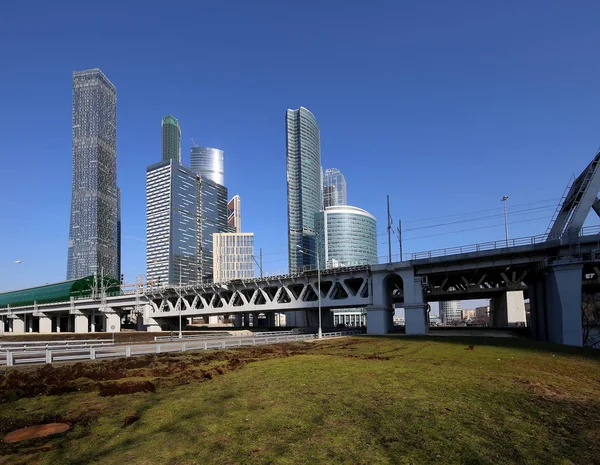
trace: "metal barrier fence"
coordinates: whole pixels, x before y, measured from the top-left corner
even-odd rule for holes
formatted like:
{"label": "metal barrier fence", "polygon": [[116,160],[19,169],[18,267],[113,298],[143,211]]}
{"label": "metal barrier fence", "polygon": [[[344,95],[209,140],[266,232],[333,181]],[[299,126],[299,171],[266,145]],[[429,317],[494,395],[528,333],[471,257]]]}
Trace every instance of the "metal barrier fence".
{"label": "metal barrier fence", "polygon": [[155,336],[153,341],[157,342],[164,341],[175,342],[183,340],[195,340],[200,339],[220,337],[220,338],[229,337],[233,336],[229,333],[224,333],[222,334],[209,334],[189,335],[185,335],[180,338],[179,339],[178,334],[167,336]]}
{"label": "metal barrier fence", "polygon": [[18,350],[41,349],[49,348],[53,349],[98,346],[110,346],[114,345],[114,339],[93,339],[91,340],[62,340],[40,341],[28,341],[6,342],[0,342],[0,350]]}
{"label": "metal barrier fence", "polygon": [[[94,360],[106,358],[115,358],[174,352],[183,352],[197,350],[209,350],[235,348],[298,341],[312,340],[318,338],[315,333],[301,334],[260,337],[261,338],[252,337],[222,340],[218,341],[188,341],[158,344],[146,344],[108,347],[104,348],[95,346],[80,349],[60,350],[47,349],[43,351],[23,352],[16,352],[8,350],[0,354],[0,366],[8,366],[83,360]],[[363,334],[364,330],[323,333],[323,338],[328,338]]]}

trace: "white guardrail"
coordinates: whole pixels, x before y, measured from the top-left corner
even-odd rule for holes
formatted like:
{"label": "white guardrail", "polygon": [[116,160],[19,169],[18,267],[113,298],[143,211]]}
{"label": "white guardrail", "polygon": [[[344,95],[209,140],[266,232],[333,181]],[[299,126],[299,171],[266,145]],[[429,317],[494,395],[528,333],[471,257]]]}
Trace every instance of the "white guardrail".
{"label": "white guardrail", "polygon": [[78,348],[96,346],[113,346],[115,343],[113,339],[94,339],[90,340],[58,340],[50,341],[4,342],[0,341],[0,350],[10,350],[14,351],[16,350],[51,349],[63,349]]}
{"label": "white guardrail", "polygon": [[[29,351],[23,352],[8,349],[0,353],[0,366],[9,366],[83,360],[94,360],[106,358],[115,358],[172,352],[182,352],[196,350],[209,350],[235,348],[246,346],[252,346],[317,339],[317,334],[299,334],[278,336],[256,337],[249,337],[216,341],[205,340],[201,341],[166,342],[162,344],[145,344],[107,347],[91,346],[84,348],[58,349],[49,348],[42,351]],[[328,338],[364,334],[363,330],[323,333],[323,338]]]}

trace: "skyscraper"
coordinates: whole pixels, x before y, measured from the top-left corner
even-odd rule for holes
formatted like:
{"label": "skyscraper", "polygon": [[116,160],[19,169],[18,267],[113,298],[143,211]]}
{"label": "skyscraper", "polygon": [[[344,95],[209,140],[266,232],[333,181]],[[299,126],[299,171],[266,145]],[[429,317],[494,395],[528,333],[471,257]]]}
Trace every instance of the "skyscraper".
{"label": "skyscraper", "polygon": [[213,234],[218,233],[229,232],[227,202],[228,192],[226,187],[202,176],[199,176],[200,224],[199,238],[201,246],[201,273],[200,277],[203,282],[213,280]]}
{"label": "skyscraper", "polygon": [[181,132],[178,120],[171,115],[168,115],[163,117],[161,125],[162,129],[162,160],[173,160],[181,163]]}
{"label": "skyscraper", "polygon": [[169,284],[174,285],[198,282],[198,268],[200,264],[199,223],[198,219],[199,209],[199,181],[196,174],[176,161],[170,159],[148,166],[146,174],[146,240],[147,280],[155,284]]}
{"label": "skyscraper", "polygon": [[222,150],[213,148],[193,146],[190,151],[191,169],[199,175],[204,177],[220,185],[224,185],[224,154]]}
{"label": "skyscraper", "polygon": [[323,176],[324,202],[324,209],[330,206],[343,205],[347,205],[347,196],[346,181],[344,176],[337,168],[327,168]]}
{"label": "skyscraper", "polygon": [[120,278],[118,225],[120,221],[119,216],[119,194],[117,184],[116,141],[116,88],[99,68],[73,72],[72,103],[72,154],[73,162],[72,191],[67,268],[67,280],[76,279],[97,273],[117,279]]}
{"label": "skyscraper", "polygon": [[232,232],[241,233],[241,200],[239,195],[234,195],[228,203],[227,207],[228,211],[228,224]]}
{"label": "skyscraper", "polygon": [[315,251],[315,214],[321,210],[322,204],[322,186],[320,156],[320,132],[316,119],[308,109],[301,107],[296,110],[288,109],[286,113],[286,144],[287,152],[286,157],[288,216],[288,255],[290,272],[301,272],[305,266],[314,267],[316,262]]}
{"label": "skyscraper", "polygon": [[329,207],[315,215],[315,224],[319,234],[319,244],[320,264],[322,268],[330,268],[371,264],[377,264],[377,243],[376,218],[366,211],[357,207],[340,205],[340,206]]}

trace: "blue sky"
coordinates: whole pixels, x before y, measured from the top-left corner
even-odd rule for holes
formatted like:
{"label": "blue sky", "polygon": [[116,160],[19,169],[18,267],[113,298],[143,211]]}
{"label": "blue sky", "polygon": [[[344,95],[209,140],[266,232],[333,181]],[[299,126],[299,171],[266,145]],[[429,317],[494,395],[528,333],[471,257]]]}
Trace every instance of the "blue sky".
{"label": "blue sky", "polygon": [[[367,210],[378,218],[379,255],[386,255],[386,194],[390,194],[393,219],[404,221],[404,252],[410,252],[504,239],[501,197],[509,194],[509,231],[511,238],[543,233],[571,175],[584,169],[600,143],[600,63],[598,59],[600,4],[592,2],[516,1],[303,1],[119,2],[23,1],[4,4],[0,18],[0,180],[0,265],[19,259],[23,264],[0,268],[0,291],[65,279],[71,186],[71,71],[99,66],[118,89],[118,176],[123,195],[123,271],[129,283],[145,271],[145,166],[160,160],[160,118],[170,112],[181,121],[183,160],[187,163],[192,142],[225,150],[225,181],[230,193],[242,196],[243,230],[256,232],[256,249],[262,247],[266,272],[287,271],[287,214],[285,172],[285,109],[305,106],[313,112],[321,127],[322,166],[339,168],[347,178],[349,203]],[[393,238],[393,253],[398,253],[397,239]]]}

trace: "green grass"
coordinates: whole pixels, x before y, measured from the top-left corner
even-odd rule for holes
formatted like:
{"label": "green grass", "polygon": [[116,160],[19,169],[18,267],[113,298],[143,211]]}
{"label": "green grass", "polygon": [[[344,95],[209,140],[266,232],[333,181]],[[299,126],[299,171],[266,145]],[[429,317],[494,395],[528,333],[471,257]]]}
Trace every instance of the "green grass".
{"label": "green grass", "polygon": [[[126,368],[123,381],[151,380],[156,386],[156,392],[99,397],[98,386],[109,381],[85,379],[81,371],[74,374],[87,391],[22,398],[0,405],[0,431],[57,418],[70,419],[76,426],[65,435],[0,446],[0,464],[60,464],[117,463],[160,464],[273,464],[391,464],[477,464],[482,463],[521,464],[600,464],[600,359],[594,352],[506,339],[362,337],[250,350],[224,351],[215,359],[200,353],[149,357],[148,364],[156,369]],[[35,369],[27,371],[30,381],[43,379]],[[139,420],[126,426],[126,417],[136,413]],[[232,358],[246,358],[240,365],[227,365]],[[465,350],[468,344],[475,344],[475,350]],[[224,367],[222,376],[214,369]]]}

